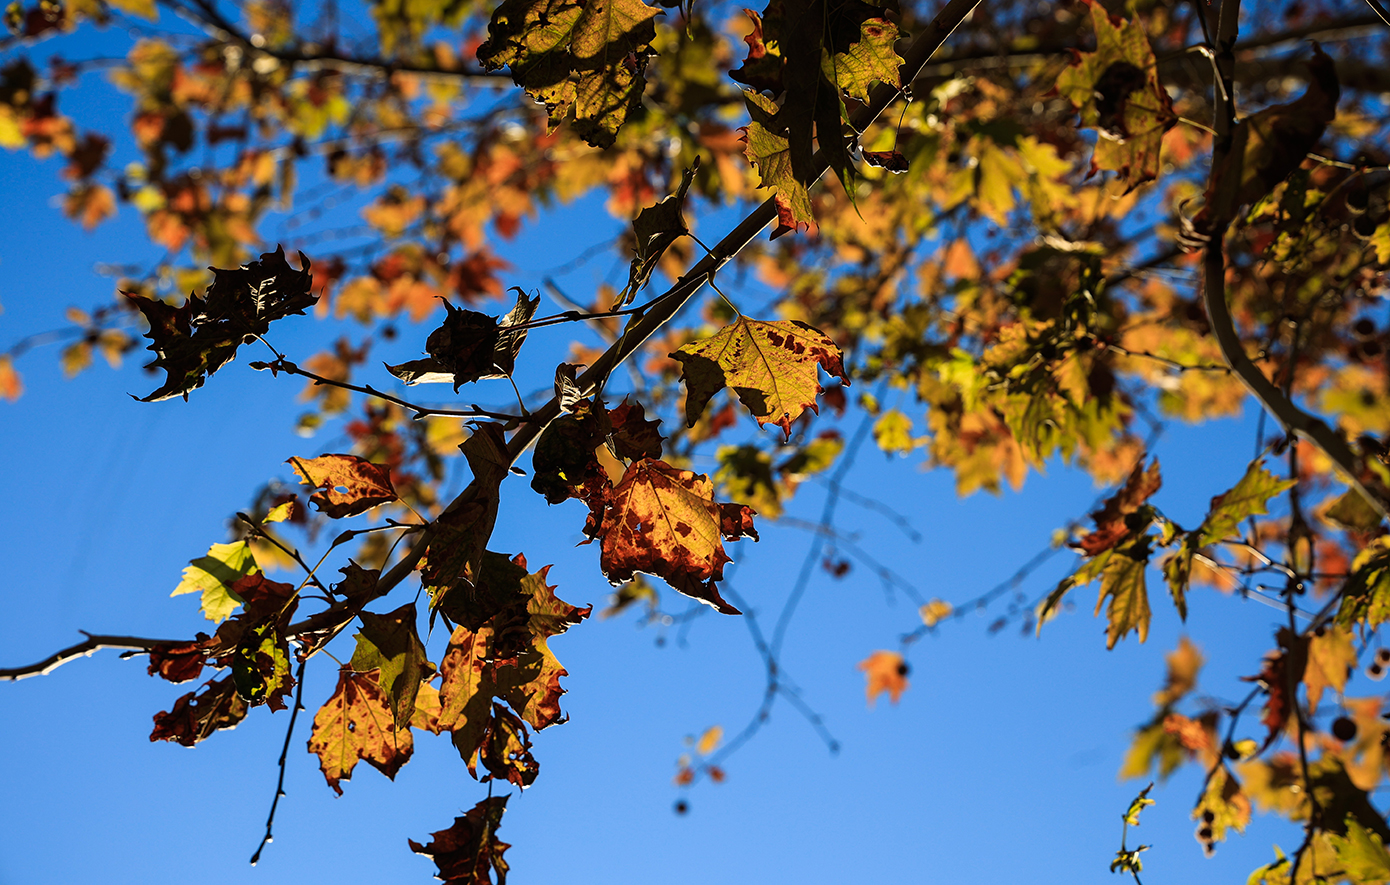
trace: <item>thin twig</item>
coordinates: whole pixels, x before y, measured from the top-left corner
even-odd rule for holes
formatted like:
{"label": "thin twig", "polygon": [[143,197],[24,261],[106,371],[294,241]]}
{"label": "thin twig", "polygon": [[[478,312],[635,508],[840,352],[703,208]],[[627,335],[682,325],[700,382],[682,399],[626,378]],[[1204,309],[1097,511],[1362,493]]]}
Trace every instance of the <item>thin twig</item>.
{"label": "thin twig", "polygon": [[0,681],[17,681],[28,677],[47,675],[64,664],[81,657],[88,657],[97,651],[107,649],[119,649],[136,652],[147,652],[157,647],[186,644],[186,640],[174,640],[86,633],[79,630],[88,638],[84,641],[59,651],[32,665],[13,668],[0,668]]}
{"label": "thin twig", "polygon": [[252,866],[256,865],[265,847],[273,841],[272,827],[279,801],[285,794],[283,786],[285,776],[287,757],[298,714],[304,708],[302,701],[304,686],[304,673],[308,658],[307,654],[300,662],[296,676],[297,690],[281,754],[278,762],[279,772],[276,790],[266,823],[266,830],[261,842],[250,860]]}
{"label": "thin twig", "polygon": [[281,358],[271,363],[253,363],[252,368],[269,368],[273,374],[280,372],[309,378],[319,385],[330,386],[361,393],[396,404],[414,412],[416,419],[432,415],[455,417],[485,417],[502,421],[526,422],[530,418],[523,416],[519,416],[482,409],[475,406],[468,410],[457,410],[433,408],[413,403],[375,389],[370,386],[360,386],[322,376],[300,368],[292,362]]}

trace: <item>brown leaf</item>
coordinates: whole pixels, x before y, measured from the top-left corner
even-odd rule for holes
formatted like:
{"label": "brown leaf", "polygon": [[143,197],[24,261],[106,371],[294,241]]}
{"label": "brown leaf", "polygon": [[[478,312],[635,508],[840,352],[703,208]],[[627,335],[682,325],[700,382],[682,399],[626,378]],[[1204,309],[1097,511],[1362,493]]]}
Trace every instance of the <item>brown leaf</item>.
{"label": "brown leaf", "polygon": [[496,885],[505,885],[508,866],[502,855],[510,846],[495,837],[509,796],[485,798],[463,816],[457,817],[451,828],[433,833],[431,842],[424,846],[409,839],[410,848],[415,852],[432,858],[438,867],[437,878],[449,885],[492,885],[494,875]]}
{"label": "brown leaf", "polygon": [[317,489],[310,497],[310,502],[332,519],[358,515],[372,508],[399,499],[391,482],[389,467],[375,464],[355,455],[330,454],[307,460],[292,457],[288,461],[304,483]]}
{"label": "brown leaf", "polygon": [[1137,512],[1161,486],[1162,482],[1158,462],[1155,457],[1146,471],[1142,460],[1137,463],[1124,485],[1105,501],[1103,507],[1090,515],[1096,524],[1096,529],[1080,539],[1076,545],[1089,556],[1093,557],[1119,544],[1131,535],[1141,532],[1148,526],[1131,529],[1126,523],[1126,517]]}
{"label": "brown leaf", "polygon": [[614,450],[619,457],[628,460],[637,460],[642,458],[659,459],[662,454],[662,437],[658,430],[660,420],[646,420],[643,406],[636,402],[629,403],[626,396],[619,405],[609,411],[609,419],[612,429],[611,437]]}
{"label": "brown leaf", "polygon": [[247,715],[247,705],[238,694],[231,676],[208,682],[200,691],[188,693],[177,700],[171,711],[157,713],[154,718],[154,727],[149,740],[173,741],[190,748],[217,730],[233,728]]}
{"label": "brown leaf", "polygon": [[181,683],[197,678],[200,674],[207,657],[207,644],[209,637],[200,633],[200,639],[194,642],[161,644],[151,648],[149,652],[148,675],[158,675],[173,683]]}
{"label": "brown leaf", "polygon": [[349,780],[358,760],[366,761],[391,779],[409,759],[413,751],[413,741],[408,725],[397,730],[386,694],[378,684],[378,671],[357,673],[348,665],[341,668],[335,692],[316,714],[308,744],[310,752],[319,756],[321,768],[329,785],[341,796],[340,781]]}
{"label": "brown leaf", "polygon": [[758,539],[752,523],[753,510],[742,505],[713,502],[713,485],[706,476],[678,469],[660,461],[645,459],[633,462],[609,496],[604,516],[593,537],[601,538],[601,569],[615,586],[633,578],[639,571],[665,578],[678,591],[708,603],[725,614],[740,613],[719,596],[714,584],[723,577],[723,565],[731,561],[720,541],[749,536]]}

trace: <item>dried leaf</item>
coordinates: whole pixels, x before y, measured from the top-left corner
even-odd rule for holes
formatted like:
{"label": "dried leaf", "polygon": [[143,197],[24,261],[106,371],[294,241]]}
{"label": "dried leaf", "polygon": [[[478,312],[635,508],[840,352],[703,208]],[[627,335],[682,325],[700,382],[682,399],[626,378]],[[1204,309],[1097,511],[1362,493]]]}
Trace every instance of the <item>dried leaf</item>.
{"label": "dried leaf", "polygon": [[886,651],[876,651],[857,666],[865,673],[867,682],[866,692],[869,705],[873,706],[876,699],[880,694],[887,692],[892,703],[896,704],[902,693],[909,687],[907,676],[909,669],[900,653]]}
{"label": "dried leaf", "polygon": [[509,796],[485,798],[463,816],[455,818],[454,824],[447,829],[433,833],[431,842],[424,846],[409,839],[412,851],[430,857],[438,868],[437,878],[449,885],[492,885],[495,875],[495,885],[504,885],[509,867],[502,856],[511,845],[497,840],[496,836]]}
{"label": "dried leaf", "polygon": [[366,761],[391,779],[409,759],[413,751],[413,740],[408,726],[397,729],[387,696],[379,685],[377,671],[358,673],[349,665],[341,668],[335,692],[315,716],[308,749],[319,756],[321,769],[329,785],[341,796],[340,781],[349,780],[358,761]]}
{"label": "dried leaf", "polygon": [[288,461],[303,482],[317,490],[310,496],[310,502],[331,518],[342,518],[361,514],[376,506],[398,500],[387,466],[376,464],[354,455],[329,454],[307,460],[292,457]]}
{"label": "dried leaf", "polygon": [[413,601],[383,616],[364,611],[358,614],[363,627],[356,637],[357,645],[351,660],[351,667],[358,672],[379,670],[378,683],[388,696],[397,729],[411,722],[422,680],[432,671],[416,629],[416,609]]}

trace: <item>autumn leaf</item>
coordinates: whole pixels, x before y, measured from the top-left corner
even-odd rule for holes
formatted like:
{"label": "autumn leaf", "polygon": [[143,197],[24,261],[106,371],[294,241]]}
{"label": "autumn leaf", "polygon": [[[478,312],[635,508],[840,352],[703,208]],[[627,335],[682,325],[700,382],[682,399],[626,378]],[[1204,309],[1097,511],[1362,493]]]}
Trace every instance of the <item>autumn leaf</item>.
{"label": "autumn leaf", "polygon": [[1180,638],[1178,647],[1166,655],[1167,674],[1164,686],[1153,698],[1154,705],[1161,707],[1171,707],[1194,689],[1197,683],[1197,676],[1204,663],[1204,658],[1196,646],[1185,636]]}
{"label": "autumn leaf", "polygon": [[387,466],[372,463],[358,456],[342,454],[330,454],[311,459],[292,458],[288,461],[304,483],[316,489],[309,499],[317,508],[331,518],[341,518],[358,515],[372,508],[398,499]]}
{"label": "autumn leaf", "polygon": [[682,593],[705,602],[725,614],[740,613],[720,596],[715,585],[723,576],[723,565],[731,561],[720,540],[735,540],[745,536],[758,537],[752,526],[752,509],[735,504],[721,504],[713,501],[713,485],[707,477],[673,467],[661,461],[642,459],[629,465],[617,486],[611,491],[601,523],[586,530],[602,542],[600,564],[605,576],[615,585],[632,579],[639,571],[661,577]]}
{"label": "autumn leaf", "polygon": [[477,425],[472,435],[459,446],[473,473],[473,495],[464,503],[440,515],[436,522],[436,529],[420,565],[422,585],[430,595],[432,611],[437,610],[451,591],[462,585],[468,591],[481,580],[479,575],[487,541],[491,537],[498,512],[500,483],[508,473],[510,462],[501,425],[489,422]]}
{"label": "autumn leaf", "polygon": [[1097,42],[1096,52],[1077,53],[1073,64],[1057,76],[1057,91],[1081,111],[1083,125],[1100,130],[1092,161],[1092,170],[1118,171],[1128,190],[1157,178],[1160,168],[1160,147],[1164,133],[1178,121],[1171,102],[1157,75],[1157,64],[1142,22],[1113,18],[1099,2],[1086,0]]}
{"label": "autumn leaf", "polygon": [[663,437],[658,430],[660,420],[647,420],[642,404],[624,397],[623,401],[608,412],[613,450],[618,457],[630,461],[644,458],[657,459],[661,458]]}
{"label": "autumn leaf", "polygon": [[1251,516],[1268,513],[1267,504],[1269,500],[1292,487],[1295,483],[1291,480],[1281,480],[1265,469],[1261,460],[1257,459],[1251,462],[1241,480],[1230,490],[1211,499],[1209,511],[1198,531],[1198,545],[1204,547],[1234,535],[1240,523]]}
{"label": "autumn leaf", "polygon": [[860,23],[858,38],[843,51],[822,53],[821,70],[826,79],[863,104],[868,104],[870,87],[877,81],[896,88],[901,86],[899,71],[903,61],[893,48],[900,36],[898,27],[886,18],[870,14]]}
{"label": "autumn leaf", "polygon": [[920,607],[919,614],[925,626],[932,627],[954,613],[954,607],[949,603],[939,599],[932,599]]}
{"label": "autumn leaf", "polygon": [[1329,842],[1335,855],[1338,866],[1349,881],[1365,885],[1384,885],[1390,881],[1390,853],[1386,850],[1382,836],[1361,824],[1354,815],[1347,815],[1344,822],[1345,835],[1329,833]]}
{"label": "autumn leaf", "polygon": [[1282,732],[1293,712],[1293,706],[1297,701],[1292,693],[1299,682],[1304,678],[1307,659],[1307,638],[1292,633],[1288,628],[1281,628],[1277,635],[1279,648],[1267,654],[1261,672],[1255,676],[1241,677],[1243,681],[1254,682],[1266,692],[1266,699],[1261,720],[1268,730],[1266,738],[1259,750],[1267,749]]}
{"label": "autumn leaf", "polygon": [[0,354],[0,397],[10,402],[16,401],[21,395],[23,391],[23,385],[19,373],[14,369],[12,357],[8,354]]}
{"label": "autumn leaf", "polygon": [[396,728],[388,697],[379,685],[377,671],[359,673],[347,664],[340,669],[338,683],[334,693],[315,715],[308,750],[319,756],[321,769],[329,785],[341,796],[340,781],[349,780],[358,761],[366,761],[391,779],[409,759],[413,751],[413,740],[408,726]]}
{"label": "autumn leaf", "polygon": [[522,720],[500,703],[494,702],[485,735],[479,747],[476,758],[489,773],[479,779],[472,759],[467,760],[470,773],[484,783],[498,777],[520,788],[531,786],[538,773],[540,767],[531,752],[531,744],[526,727]]}
{"label": "autumn leaf", "polygon": [[289,653],[285,634],[298,602],[296,585],[268,580],[263,573],[257,572],[240,578],[228,589],[243,602],[243,610],[219,626],[216,636],[218,647],[224,652],[218,656],[218,666],[231,666],[238,694],[250,705],[268,704],[272,710],[285,709],[284,700],[296,684],[289,672]]}
{"label": "autumn leaf", "polygon": [[433,669],[426,659],[426,653],[416,631],[416,608],[412,601],[384,616],[362,611],[358,616],[362,623],[362,629],[356,636],[357,645],[351,660],[351,666],[356,672],[379,671],[378,684],[386,692],[397,728],[411,722],[422,681]]}
{"label": "autumn leaf", "polygon": [[1142,460],[1137,462],[1124,485],[1106,500],[1102,508],[1091,515],[1096,525],[1094,530],[1080,539],[1076,545],[1089,556],[1094,556],[1117,545],[1127,538],[1143,532],[1150,521],[1145,521],[1142,526],[1131,527],[1127,518],[1138,512],[1152,495],[1158,491],[1162,483],[1157,459],[1153,459],[1148,469],[1144,469]]}
{"label": "autumn leaf", "polygon": [[706,756],[713,752],[721,743],[723,736],[723,730],[721,726],[715,725],[703,732],[696,743],[695,752],[702,756]]}
{"label": "autumn leaf", "polygon": [[495,880],[495,885],[504,885],[509,867],[502,856],[511,845],[497,840],[496,836],[509,796],[485,798],[463,816],[455,818],[454,824],[447,829],[433,833],[431,841],[426,846],[409,839],[412,851],[430,857],[438,868],[437,878],[449,885],[490,885]]}
{"label": "autumn leaf", "polygon": [[759,174],[760,187],[772,190],[779,222],[770,238],[775,239],[788,232],[803,231],[814,233],[817,227],[807,186],[796,180],[792,173],[790,143],[787,137],[755,120],[744,129],[745,156]]}
{"label": "autumn leaf", "polygon": [[229,676],[207,682],[200,691],[187,693],[176,701],[171,711],[157,713],[154,718],[154,729],[149,737],[151,741],[162,740],[176,742],[187,747],[192,747],[218,730],[233,728],[247,715],[247,705],[238,694],[233,679]]}
{"label": "autumn leaf", "polygon": [[174,596],[198,592],[201,596],[201,608],[206,618],[218,623],[228,618],[241,600],[231,589],[240,578],[256,573],[259,569],[246,541],[238,541],[227,544],[212,544],[207,555],[192,561],[183,571],[182,580],[170,595]]}
{"label": "autumn leaf", "polygon": [[1308,639],[1306,668],[1303,676],[1309,716],[1315,713],[1323,691],[1330,687],[1339,694],[1343,691],[1350,674],[1357,664],[1357,656],[1351,633],[1344,628],[1332,626],[1313,633]]}
{"label": "autumn leaf", "polygon": [[149,675],[158,675],[172,683],[180,683],[199,677],[207,657],[209,636],[199,633],[200,640],[186,643],[160,643],[149,650],[148,671]]}
{"label": "autumn leaf", "polygon": [[886,692],[893,703],[897,703],[901,695],[909,686],[907,676],[909,669],[901,654],[887,651],[876,651],[858,665],[859,669],[865,673],[867,682],[866,691],[868,702],[872,708],[878,695]]}
{"label": "autumn leaf", "polygon": [[628,282],[615,303],[615,308],[621,307],[636,297],[637,292],[647,285],[658,262],[669,247],[682,236],[689,233],[683,214],[685,197],[699,167],[698,155],[692,166],[684,171],[681,182],[676,192],[665,197],[653,206],[644,208],[633,222],[635,245]]}
{"label": "autumn leaf", "polygon": [[1250,799],[1245,795],[1238,780],[1223,764],[1214,771],[1208,779],[1204,791],[1192,813],[1192,817],[1200,822],[1196,835],[1208,856],[1212,854],[1216,842],[1224,841],[1230,828],[1242,833],[1250,821],[1252,811]]}
{"label": "autumn leaf", "polygon": [[521,289],[513,287],[517,293],[517,303],[504,317],[496,318],[474,311],[456,308],[445,300],[447,315],[442,325],[430,334],[425,344],[430,358],[409,361],[398,365],[386,365],[388,370],[408,386],[424,383],[451,383],[456,393],[463,384],[483,380],[509,378],[515,367],[515,360],[527,336],[527,328],[512,329],[530,322],[539,304],[539,296],[530,299]]}
{"label": "autumn leaf", "polygon": [[1132,630],[1136,632],[1141,643],[1146,640],[1151,616],[1145,578],[1148,560],[1148,545],[1142,540],[1124,549],[1116,549],[1101,572],[1101,587],[1096,609],[1096,615],[1105,606],[1107,614],[1107,648],[1113,649],[1116,641]]}
{"label": "autumn leaf", "polygon": [[143,313],[150,327],[145,336],[153,342],[148,348],[157,358],[145,367],[165,369],[166,382],[140,401],[153,402],[188,394],[233,358],[239,345],[267,333],[271,322],[293,314],[301,314],[319,300],[313,293],[309,259],[299,252],[302,270],[295,270],[287,262],[282,248],[262,255],[260,260],[235,269],[212,269],[215,278],[202,297],[193,295],[179,308],[136,294],[126,293],[126,298]]}
{"label": "autumn leaf", "polygon": [[712,397],[727,386],[732,389],[761,425],[773,423],[781,427],[789,440],[792,422],[807,408],[817,412],[816,399],[822,390],[817,377],[817,364],[848,386],[840,349],[826,336],[809,325],[795,320],[761,321],[741,317],[715,335],[686,345],[670,355],[681,363],[687,388],[686,413],[688,423],[693,427]]}
{"label": "autumn leaf", "polygon": [[646,81],[644,74],[650,46],[655,38],[654,18],[660,11],[637,0],[505,0],[494,12],[488,27],[488,38],[477,50],[478,61],[489,71],[508,66],[514,82],[548,107],[552,128],[574,111],[576,132],[588,143],[602,149],[613,145],[618,130],[640,104]]}

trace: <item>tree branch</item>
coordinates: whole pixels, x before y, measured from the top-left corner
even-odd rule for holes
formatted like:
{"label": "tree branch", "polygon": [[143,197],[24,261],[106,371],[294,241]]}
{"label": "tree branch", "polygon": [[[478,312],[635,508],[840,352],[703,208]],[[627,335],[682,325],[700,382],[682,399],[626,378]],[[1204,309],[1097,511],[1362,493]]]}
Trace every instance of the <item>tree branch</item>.
{"label": "tree branch", "polygon": [[94,634],[78,631],[87,636],[86,640],[57,652],[45,659],[29,666],[13,668],[0,668],[0,681],[16,681],[29,677],[46,675],[66,663],[81,657],[89,657],[97,651],[107,649],[121,649],[136,652],[147,652],[158,646],[184,644],[185,640],[156,639],[140,637]]}

